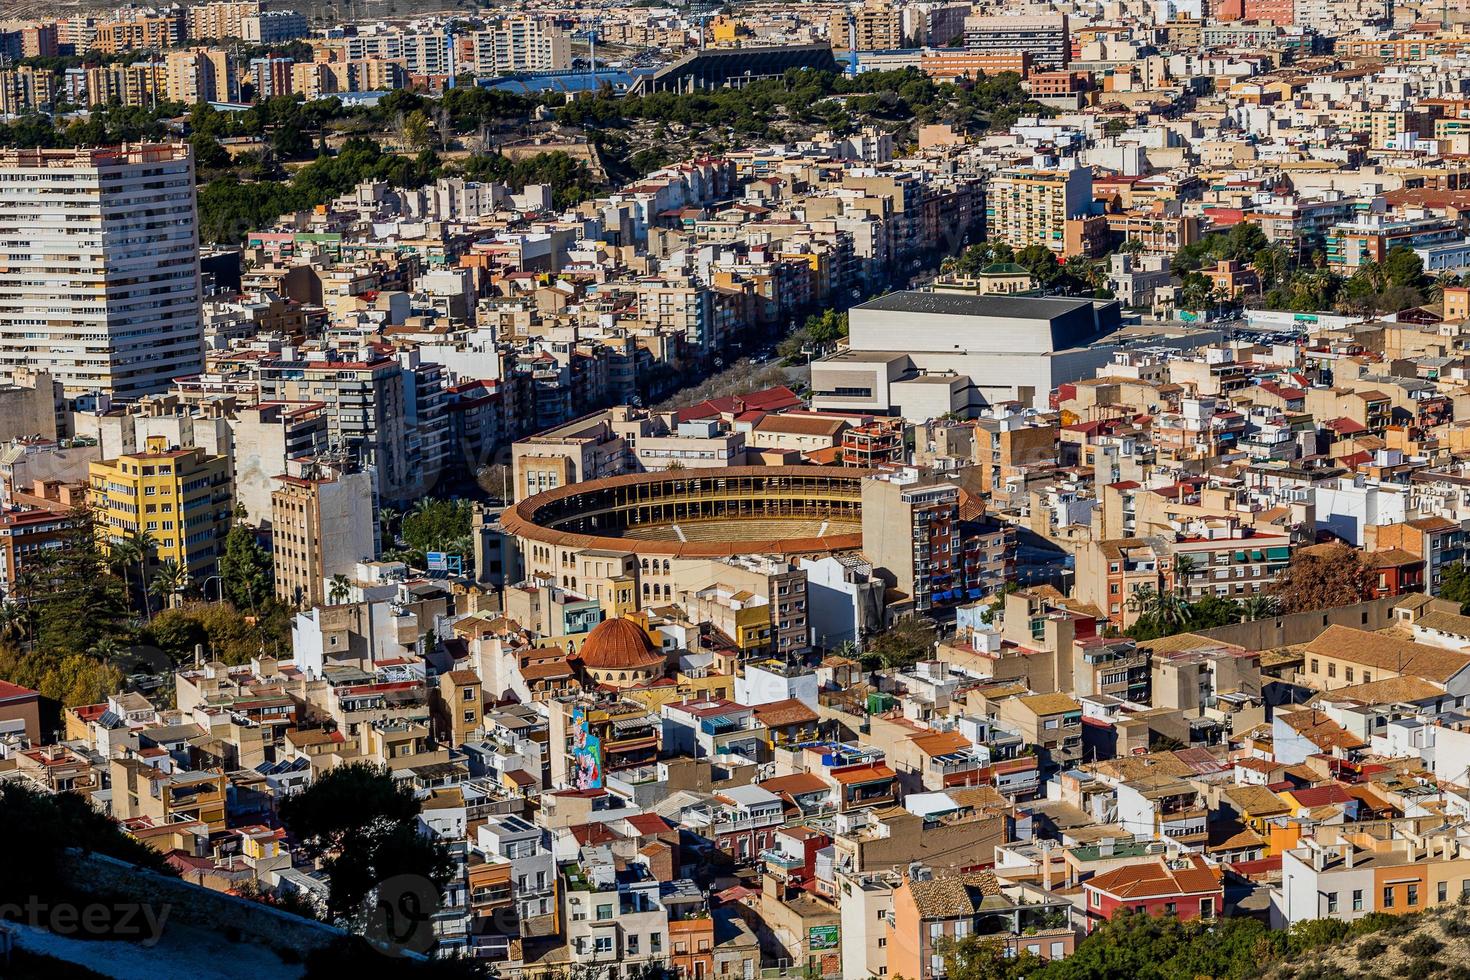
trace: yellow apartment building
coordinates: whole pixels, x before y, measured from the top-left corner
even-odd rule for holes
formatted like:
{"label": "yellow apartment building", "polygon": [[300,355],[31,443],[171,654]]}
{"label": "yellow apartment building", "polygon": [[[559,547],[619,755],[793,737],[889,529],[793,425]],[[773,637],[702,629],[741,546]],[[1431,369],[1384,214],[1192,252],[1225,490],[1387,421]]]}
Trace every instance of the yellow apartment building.
{"label": "yellow apartment building", "polygon": [[90,464],[90,500],[99,524],[99,542],[106,552],[113,543],[143,532],[152,537],[155,561],[173,560],[197,583],[216,573],[232,518],[233,498],[231,473],[227,457],[208,455],[200,448],[172,449],[164,437],[148,438],[145,451]]}

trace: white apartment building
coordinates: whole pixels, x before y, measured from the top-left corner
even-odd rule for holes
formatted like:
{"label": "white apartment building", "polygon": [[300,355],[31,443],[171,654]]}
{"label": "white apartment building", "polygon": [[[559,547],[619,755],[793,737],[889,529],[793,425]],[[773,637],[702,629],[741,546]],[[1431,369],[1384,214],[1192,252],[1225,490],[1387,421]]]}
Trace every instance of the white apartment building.
{"label": "white apartment building", "polygon": [[62,382],[68,395],[102,391],[124,399],[167,390],[174,377],[198,373],[203,368],[203,332],[194,164],[187,143],[126,145],[115,148],[0,151],[0,377],[9,381],[18,365],[46,371]]}
{"label": "white apartment building", "polygon": [[570,38],[568,34],[549,20],[526,16],[512,16],[472,34],[475,73],[484,77],[512,73],[566,70],[572,66]]}
{"label": "white apartment building", "polygon": [[435,75],[449,75],[455,72],[453,53],[454,37],[442,30],[408,32],[396,30],[388,30],[347,37],[339,41],[349,61],[372,59],[400,62],[408,74]]}

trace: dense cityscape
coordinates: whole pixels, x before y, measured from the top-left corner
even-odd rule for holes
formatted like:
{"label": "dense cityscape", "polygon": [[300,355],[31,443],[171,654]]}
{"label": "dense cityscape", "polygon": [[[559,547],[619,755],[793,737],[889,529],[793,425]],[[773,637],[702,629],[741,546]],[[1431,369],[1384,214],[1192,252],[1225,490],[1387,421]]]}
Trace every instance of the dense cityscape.
{"label": "dense cityscape", "polygon": [[554,980],[1297,980],[1470,978],[1470,8],[1418,0],[942,0],[612,6],[405,0],[252,0],[111,7],[112,0],[11,0],[0,6],[0,838],[0,977],[27,980],[401,977]]}

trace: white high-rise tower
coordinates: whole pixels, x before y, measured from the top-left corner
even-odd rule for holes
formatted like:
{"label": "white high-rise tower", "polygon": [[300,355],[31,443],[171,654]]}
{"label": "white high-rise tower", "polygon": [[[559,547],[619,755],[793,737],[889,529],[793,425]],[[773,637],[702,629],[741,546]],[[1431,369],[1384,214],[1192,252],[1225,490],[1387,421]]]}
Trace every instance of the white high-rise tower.
{"label": "white high-rise tower", "polygon": [[99,391],[123,400],[168,389],[171,379],[203,370],[203,340],[197,209],[193,159],[187,143],[166,143],[95,149],[0,150],[0,377],[7,378],[21,365],[51,372],[71,395]]}

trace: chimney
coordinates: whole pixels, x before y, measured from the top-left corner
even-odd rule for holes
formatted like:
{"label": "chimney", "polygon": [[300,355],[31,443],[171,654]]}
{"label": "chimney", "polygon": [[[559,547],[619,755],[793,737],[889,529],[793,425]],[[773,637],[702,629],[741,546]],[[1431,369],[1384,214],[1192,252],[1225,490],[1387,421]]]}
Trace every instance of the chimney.
{"label": "chimney", "polygon": [[1354,868],[1355,864],[1356,847],[1350,843],[1343,847],[1342,854],[1345,868],[1350,869]]}

